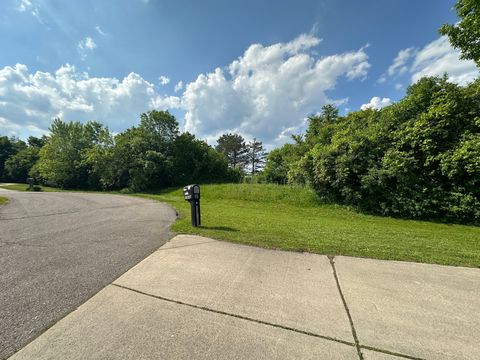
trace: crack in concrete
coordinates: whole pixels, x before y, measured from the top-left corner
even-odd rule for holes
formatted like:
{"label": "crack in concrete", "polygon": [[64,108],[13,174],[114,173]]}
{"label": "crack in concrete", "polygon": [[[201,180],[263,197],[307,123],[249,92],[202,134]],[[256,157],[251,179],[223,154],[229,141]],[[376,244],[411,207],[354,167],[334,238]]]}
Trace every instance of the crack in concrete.
{"label": "crack in concrete", "polygon": [[364,359],[359,342],[356,331],[354,325],[353,320],[351,315],[347,304],[341,288],[337,273],[335,267],[334,256],[328,256],[332,269],[336,284],[343,304],[348,317],[351,328],[352,334],[355,342],[355,346],[360,360]]}
{"label": "crack in concrete", "polygon": [[404,358],[406,359],[417,360],[426,360],[426,359],[398,353],[387,350],[377,348],[364,345],[360,345],[360,347],[364,349],[373,351],[389,355],[391,355]]}
{"label": "crack in concrete", "polygon": [[161,296],[149,294],[139,290],[134,289],[124,286],[118,284],[112,283],[111,285],[121,288],[125,290],[136,292],[136,293],[155,298],[161,300],[185,306],[191,307],[197,309],[240,319],[253,322],[260,324],[282,329],[287,330],[306,335],[322,339],[339,343],[353,347],[357,346],[354,343],[331,337],[310,332],[282,325],[268,322],[248,317],[241,315],[235,314],[213,309],[206,307],[183,302],[181,301],[163,297]]}

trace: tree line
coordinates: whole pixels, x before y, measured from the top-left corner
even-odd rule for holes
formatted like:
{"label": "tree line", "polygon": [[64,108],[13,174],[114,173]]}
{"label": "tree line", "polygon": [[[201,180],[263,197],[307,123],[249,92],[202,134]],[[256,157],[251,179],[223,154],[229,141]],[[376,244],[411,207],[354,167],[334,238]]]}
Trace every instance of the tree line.
{"label": "tree line", "polygon": [[240,135],[231,133],[220,136],[216,149],[187,132],[180,133],[177,120],[167,111],[151,111],[140,115],[140,124],[114,136],[105,126],[94,120],[83,124],[79,122],[66,122],[56,118],[50,127],[50,133],[42,138],[30,137],[26,142],[16,138],[0,137],[0,181],[25,182],[27,177],[32,177],[42,184],[71,189],[76,188],[104,190],[128,189],[130,191],[145,191],[196,182],[239,182],[245,173],[256,174],[261,168],[266,156],[262,143],[255,139],[248,144]]}

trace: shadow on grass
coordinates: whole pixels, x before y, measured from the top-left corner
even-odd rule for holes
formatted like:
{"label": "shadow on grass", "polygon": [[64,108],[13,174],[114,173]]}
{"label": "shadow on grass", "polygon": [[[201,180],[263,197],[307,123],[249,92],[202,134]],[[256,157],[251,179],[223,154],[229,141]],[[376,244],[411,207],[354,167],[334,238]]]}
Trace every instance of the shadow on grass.
{"label": "shadow on grass", "polygon": [[234,228],[222,226],[199,226],[199,228],[209,230],[227,231],[228,232],[238,232],[239,230]]}

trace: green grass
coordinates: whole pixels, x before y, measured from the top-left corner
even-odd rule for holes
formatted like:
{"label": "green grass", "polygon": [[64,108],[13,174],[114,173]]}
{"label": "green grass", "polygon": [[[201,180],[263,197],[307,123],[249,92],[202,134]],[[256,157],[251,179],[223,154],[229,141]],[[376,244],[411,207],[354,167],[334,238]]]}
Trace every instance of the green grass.
{"label": "green grass", "polygon": [[4,197],[0,196],[0,206],[6,204],[8,201],[8,199]]}
{"label": "green grass", "polygon": [[[9,183],[9,185],[6,185],[0,184],[0,188],[9,190],[22,191],[31,191],[29,190],[29,186],[28,184],[18,183]],[[96,192],[98,191],[78,190],[69,190],[52,187],[36,185],[34,186],[39,188],[41,189],[36,191],[47,192],[70,192],[74,191],[91,192]]]}
{"label": "green grass", "polygon": [[480,267],[480,227],[398,219],[361,214],[342,206],[319,203],[313,193],[305,188],[271,185],[223,184],[201,186],[202,195],[201,202],[202,226],[197,228],[190,226],[189,202],[184,201],[181,189],[169,190],[156,194],[137,194],[137,196],[147,197],[168,203],[177,209],[180,215],[179,220],[171,227],[176,233],[194,234],[262,247],[334,255],[343,255],[381,259],[390,259],[461,266]]}
{"label": "green grass", "polygon": [[[202,226],[197,228],[190,226],[189,204],[184,200],[181,189],[171,189],[155,194],[133,194],[165,202],[176,208],[180,216],[171,229],[178,233],[201,235],[217,239],[269,248],[326,254],[421,262],[461,266],[480,267],[480,227],[398,219],[362,214],[343,206],[320,203],[313,192],[306,188],[286,186],[251,184],[201,185],[202,196],[201,200]],[[27,191],[28,184],[13,184],[0,187],[13,190]],[[42,186],[42,191],[67,191],[54,188]]]}
{"label": "green grass", "polygon": [[[14,184],[4,185],[0,185],[0,189],[1,188],[9,190],[24,191],[29,191],[29,184],[16,183]],[[42,192],[51,192],[66,191],[61,189],[50,187],[44,186],[40,186]],[[40,185],[36,185],[34,186],[38,186]]]}

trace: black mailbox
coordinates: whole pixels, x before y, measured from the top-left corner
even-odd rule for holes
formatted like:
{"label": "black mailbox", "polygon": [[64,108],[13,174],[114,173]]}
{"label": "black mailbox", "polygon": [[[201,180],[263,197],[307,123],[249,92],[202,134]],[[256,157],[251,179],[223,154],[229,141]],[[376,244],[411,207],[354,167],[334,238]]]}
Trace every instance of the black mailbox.
{"label": "black mailbox", "polygon": [[201,224],[200,213],[200,187],[196,183],[192,185],[188,185],[183,188],[184,198],[185,200],[190,202],[191,208],[191,222],[192,226],[196,227]]}
{"label": "black mailbox", "polygon": [[29,186],[29,190],[32,191],[34,190],[34,179],[32,178],[27,178],[27,182]]}

